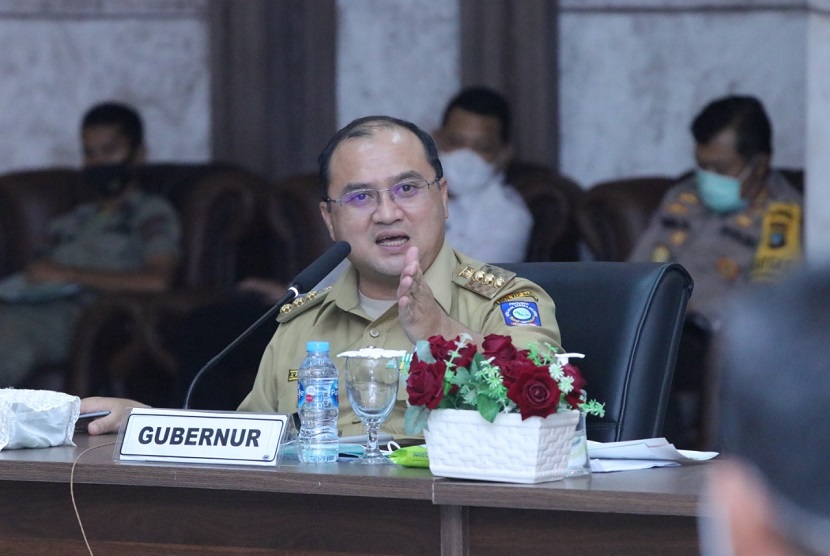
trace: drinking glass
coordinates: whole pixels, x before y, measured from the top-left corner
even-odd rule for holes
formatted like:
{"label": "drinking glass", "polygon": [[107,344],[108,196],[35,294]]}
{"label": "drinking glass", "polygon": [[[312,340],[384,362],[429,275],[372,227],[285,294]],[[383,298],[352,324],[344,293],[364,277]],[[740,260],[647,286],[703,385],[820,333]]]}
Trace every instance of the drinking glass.
{"label": "drinking glass", "polygon": [[[579,418],[576,427],[569,456],[568,470],[565,477],[575,477],[590,474],[591,470],[590,461],[588,453],[586,424],[585,417],[585,413],[580,407],[579,412]],[[564,353],[555,355],[560,364],[564,365],[568,364],[571,357],[578,358],[584,358],[584,354],[574,353]],[[587,400],[587,394],[585,390],[580,390],[580,402],[584,404]]]}
{"label": "drinking glass", "polygon": [[384,350],[376,348],[365,348],[357,351],[349,352],[338,355],[346,358],[345,369],[346,388],[351,407],[363,424],[367,434],[367,444],[364,454],[354,463],[367,464],[392,464],[391,460],[382,454],[378,447],[378,431],[381,425],[388,417],[396,403],[400,374],[399,364],[406,351]]}

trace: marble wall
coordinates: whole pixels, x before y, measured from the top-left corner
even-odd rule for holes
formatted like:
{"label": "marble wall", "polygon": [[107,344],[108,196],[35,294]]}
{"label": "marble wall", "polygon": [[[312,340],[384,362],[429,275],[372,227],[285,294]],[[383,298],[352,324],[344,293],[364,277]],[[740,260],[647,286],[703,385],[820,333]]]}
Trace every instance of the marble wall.
{"label": "marble wall", "polygon": [[692,166],[692,141],[688,128],[693,117],[710,99],[728,94],[752,94],[763,100],[774,126],[774,163],[784,166],[803,167],[805,162],[805,84],[806,14],[799,2],[655,0],[561,0],[560,103],[562,144],[560,168],[585,186],[623,176],[654,174],[678,174]]}
{"label": "marble wall", "polygon": [[[805,153],[806,17],[802,1],[721,0],[714,11],[706,0],[560,0],[561,169],[587,187],[600,180],[639,174],[677,174],[690,166],[688,122],[709,98],[732,92],[758,94],[768,107],[775,126],[776,161],[782,165],[803,166]],[[210,156],[210,80],[208,62],[207,0],[77,0],[70,2],[0,0],[0,100],[0,124],[5,131],[0,140],[0,171],[47,164],[74,164],[78,162],[77,125],[84,108],[102,99],[118,98],[137,105],[145,116],[152,159],[202,160]],[[430,130],[437,125],[443,105],[459,86],[458,3],[454,0],[339,0],[337,104],[339,124],[369,113],[388,113],[410,119]]]}
{"label": "marble wall", "polygon": [[204,160],[210,158],[210,76],[208,67],[207,0],[76,0],[72,2],[11,0],[0,0],[0,119],[0,172],[53,165],[77,165],[81,157],[77,131],[83,112],[91,105],[103,100],[116,99],[134,105],[144,116],[150,160]]}
{"label": "marble wall", "polygon": [[805,207],[805,241],[808,260],[818,263],[830,264],[830,190],[828,183],[830,179],[830,148],[830,0],[811,0],[807,37],[807,147],[806,159],[807,181],[807,195]]}
{"label": "marble wall", "polygon": [[[692,142],[688,129],[691,119],[710,99],[730,93],[755,94],[765,103],[775,126],[775,162],[784,166],[805,166],[805,59],[807,18],[803,0],[560,0],[560,66],[561,169],[587,188],[600,180],[647,174],[679,174],[690,167]],[[360,115],[382,112],[399,115],[431,128],[435,125],[444,103],[458,87],[458,5],[454,0],[339,0],[338,119],[341,125]]]}
{"label": "marble wall", "polygon": [[456,0],[338,0],[338,58],[337,97],[338,123],[342,126],[357,117],[376,114],[385,114],[407,119],[428,130],[437,127],[445,104],[457,90],[460,82],[458,6]]}

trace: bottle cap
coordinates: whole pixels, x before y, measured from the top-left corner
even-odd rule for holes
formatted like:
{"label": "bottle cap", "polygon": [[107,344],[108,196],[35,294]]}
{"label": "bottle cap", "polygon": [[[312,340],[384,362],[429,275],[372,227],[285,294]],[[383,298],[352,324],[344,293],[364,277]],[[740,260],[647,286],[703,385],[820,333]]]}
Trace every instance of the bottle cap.
{"label": "bottle cap", "polygon": [[328,352],[330,348],[329,346],[329,342],[325,341],[307,341],[306,348],[307,352],[321,352],[323,351]]}

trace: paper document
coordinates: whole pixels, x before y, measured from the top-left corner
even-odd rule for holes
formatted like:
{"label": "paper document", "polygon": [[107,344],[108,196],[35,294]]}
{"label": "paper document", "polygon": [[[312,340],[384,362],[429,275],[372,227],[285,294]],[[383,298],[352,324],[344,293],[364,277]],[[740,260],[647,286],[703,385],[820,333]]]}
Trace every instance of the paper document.
{"label": "paper document", "polygon": [[617,471],[676,465],[705,461],[716,457],[718,452],[704,452],[678,449],[664,438],[652,438],[639,440],[605,443],[588,441],[588,451],[591,462],[592,470],[596,472]]}
{"label": "paper document", "polygon": [[680,463],[666,460],[634,460],[622,459],[618,460],[606,459],[590,459],[591,472],[596,473],[624,471],[638,470],[659,467],[663,467],[680,466]]}

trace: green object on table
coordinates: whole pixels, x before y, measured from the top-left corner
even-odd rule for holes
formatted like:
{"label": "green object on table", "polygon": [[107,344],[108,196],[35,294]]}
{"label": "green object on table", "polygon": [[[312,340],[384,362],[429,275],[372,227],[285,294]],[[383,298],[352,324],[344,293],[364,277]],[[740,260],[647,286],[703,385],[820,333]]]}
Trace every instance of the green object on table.
{"label": "green object on table", "polygon": [[393,451],[388,457],[396,464],[408,467],[416,467],[429,468],[429,460],[426,445],[415,445]]}

